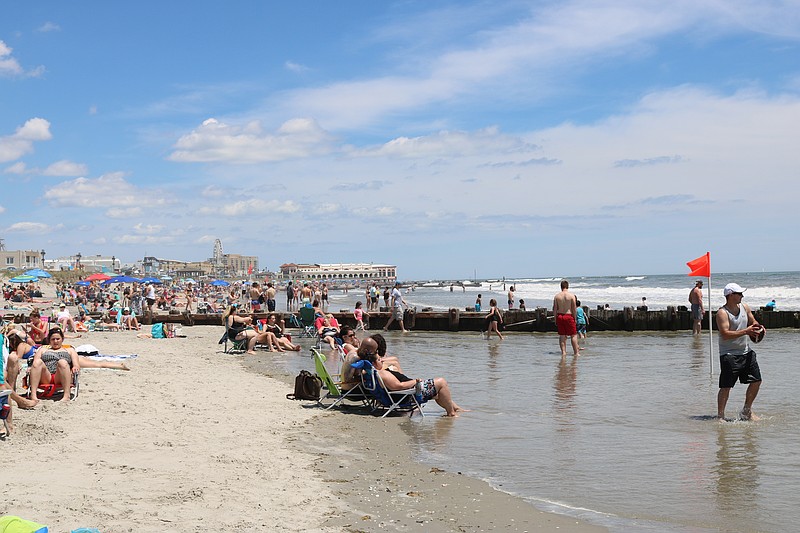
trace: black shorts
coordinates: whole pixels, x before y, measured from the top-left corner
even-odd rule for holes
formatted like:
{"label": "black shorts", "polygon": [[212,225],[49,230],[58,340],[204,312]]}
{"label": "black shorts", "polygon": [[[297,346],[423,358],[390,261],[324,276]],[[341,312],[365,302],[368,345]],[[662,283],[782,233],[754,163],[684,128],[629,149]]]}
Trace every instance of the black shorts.
{"label": "black shorts", "polygon": [[732,388],[735,384],[738,377],[739,383],[746,384],[762,381],[760,371],[755,352],[751,349],[746,355],[737,355],[725,354],[720,356],[720,364],[721,370],[719,380],[719,388]]}

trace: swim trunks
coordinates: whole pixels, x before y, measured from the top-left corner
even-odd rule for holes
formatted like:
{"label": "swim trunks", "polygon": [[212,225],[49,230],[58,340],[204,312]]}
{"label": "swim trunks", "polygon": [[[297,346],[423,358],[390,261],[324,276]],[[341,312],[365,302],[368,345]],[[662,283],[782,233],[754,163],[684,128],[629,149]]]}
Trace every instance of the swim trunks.
{"label": "swim trunks", "polygon": [[393,315],[394,320],[401,321],[403,320],[404,315],[402,307],[394,307],[393,310]]}
{"label": "swim trunks", "polygon": [[420,392],[417,397],[418,401],[422,402],[426,402],[436,397],[438,393],[435,387],[434,383],[434,379],[430,378],[422,380],[419,384],[420,386]]}
{"label": "swim trunks", "polygon": [[747,354],[741,355],[736,355],[726,354],[720,355],[720,367],[719,388],[732,388],[735,384],[738,377],[739,383],[746,384],[762,381],[760,371],[755,352],[751,349]]}
{"label": "swim trunks", "polygon": [[703,313],[701,312],[701,308],[700,304],[691,304],[691,313],[693,320],[702,320],[703,316]]}
{"label": "swim trunks", "polygon": [[558,314],[556,318],[556,323],[559,335],[565,336],[569,336],[576,335],[577,333],[575,320],[572,314],[567,313],[565,314]]}

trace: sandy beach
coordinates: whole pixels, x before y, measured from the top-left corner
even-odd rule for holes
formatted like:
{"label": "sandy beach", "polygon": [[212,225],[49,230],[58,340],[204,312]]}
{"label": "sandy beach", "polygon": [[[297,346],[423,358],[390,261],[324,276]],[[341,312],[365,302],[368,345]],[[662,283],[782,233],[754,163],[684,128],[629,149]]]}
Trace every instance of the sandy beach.
{"label": "sandy beach", "polygon": [[75,345],[91,343],[105,354],[137,354],[130,372],[99,369],[82,370],[80,398],[67,405],[45,400],[33,411],[14,410],[15,433],[0,444],[4,452],[0,461],[4,496],[0,501],[0,515],[13,514],[48,525],[52,531],[67,531],[80,527],[97,527],[103,532],[136,531],[463,531],[596,530],[569,517],[542,512],[517,498],[494,490],[483,482],[412,461],[402,429],[403,418],[380,419],[354,410],[329,412],[284,398],[291,391],[290,376],[282,375],[269,365],[269,351],[246,357],[223,354],[217,343],[222,327],[184,327],[185,339],[140,339],[135,332],[92,332],[68,341]]}

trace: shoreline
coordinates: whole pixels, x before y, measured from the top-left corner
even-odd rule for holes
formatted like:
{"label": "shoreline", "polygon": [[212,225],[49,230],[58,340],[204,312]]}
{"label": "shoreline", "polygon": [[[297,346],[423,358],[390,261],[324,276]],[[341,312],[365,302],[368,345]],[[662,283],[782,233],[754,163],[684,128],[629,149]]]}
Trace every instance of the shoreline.
{"label": "shoreline", "polygon": [[80,397],[66,406],[45,399],[35,411],[14,410],[15,434],[1,442],[0,468],[5,482],[0,514],[12,514],[49,526],[53,532],[91,526],[104,531],[336,531],[421,530],[430,531],[493,530],[605,531],[567,516],[541,511],[522,499],[491,488],[487,483],[452,472],[442,472],[412,460],[408,439],[400,426],[409,419],[382,419],[352,412],[325,412],[285,399],[294,379],[271,366],[267,352],[248,358],[222,354],[217,343],[220,327],[186,327],[187,339],[138,339],[133,332],[93,332],[71,341],[74,345],[89,343],[110,354],[137,353],[130,372],[95,369],[82,370]]}
{"label": "shoreline", "polygon": [[[297,450],[316,454],[315,470],[331,488],[334,494],[346,503],[342,513],[327,518],[325,525],[341,527],[348,531],[383,531],[390,528],[400,531],[423,528],[427,532],[481,531],[486,530],[515,531],[549,531],[600,532],[608,529],[567,515],[541,510],[521,497],[494,488],[488,482],[456,472],[448,472],[434,465],[417,460],[412,455],[410,439],[401,424],[415,424],[416,420],[394,417],[383,419],[369,414],[357,407],[327,411],[311,406],[306,409],[320,414],[308,420],[307,426],[294,442]],[[269,360],[269,354],[243,360],[244,367],[251,371],[285,383],[290,393],[294,378]],[[442,419],[443,423],[458,423],[457,419]],[[348,436],[345,442],[336,441],[343,435]],[[296,401],[299,406],[313,403]]]}

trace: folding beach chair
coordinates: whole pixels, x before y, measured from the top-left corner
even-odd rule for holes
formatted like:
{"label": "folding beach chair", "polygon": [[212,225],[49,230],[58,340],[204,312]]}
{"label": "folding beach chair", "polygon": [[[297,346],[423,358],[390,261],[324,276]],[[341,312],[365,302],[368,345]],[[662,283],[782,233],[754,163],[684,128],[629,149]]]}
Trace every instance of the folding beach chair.
{"label": "folding beach chair", "polygon": [[380,417],[383,418],[395,411],[400,412],[412,412],[417,409],[423,417],[425,416],[422,408],[422,404],[419,400],[416,388],[405,389],[397,391],[391,391],[387,389],[379,373],[372,365],[369,361],[360,360],[350,365],[354,368],[362,370],[362,388],[371,395],[378,404],[386,409],[385,413]]}
{"label": "folding beach chair", "polygon": [[314,324],[316,318],[314,309],[310,307],[301,307],[299,311],[299,320],[301,327],[300,337],[317,337],[317,333]]}
{"label": "folding beach chair", "polygon": [[334,397],[335,401],[324,409],[329,410],[338,405],[346,399],[353,401],[361,402],[367,407],[369,397],[365,392],[360,383],[346,391],[342,391],[341,387],[341,376],[335,375],[340,379],[334,379],[325,365],[326,356],[313,347],[311,350],[315,365],[315,369],[318,376],[322,379],[324,388],[327,389],[327,393],[318,401],[322,406],[322,400]]}
{"label": "folding beach chair", "polygon": [[[244,353],[247,349],[247,339],[236,340],[229,337],[229,327],[226,319],[225,324],[225,332],[217,344],[224,344],[223,352],[227,354],[233,354]],[[228,346],[228,341],[232,342],[230,348]]]}

